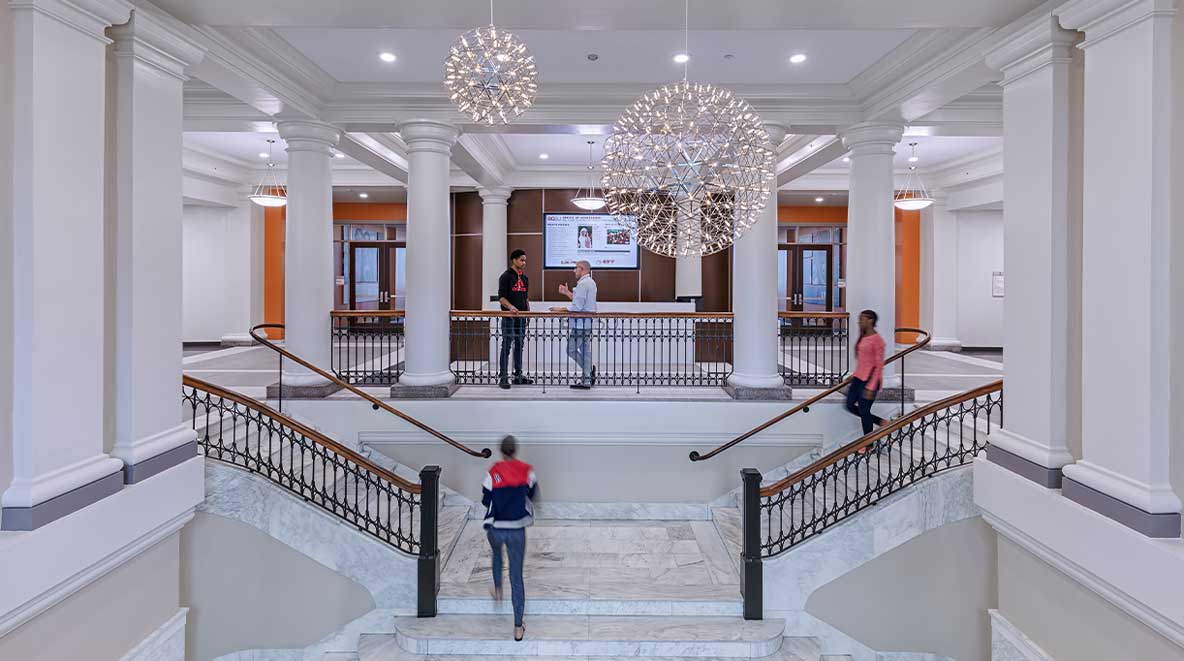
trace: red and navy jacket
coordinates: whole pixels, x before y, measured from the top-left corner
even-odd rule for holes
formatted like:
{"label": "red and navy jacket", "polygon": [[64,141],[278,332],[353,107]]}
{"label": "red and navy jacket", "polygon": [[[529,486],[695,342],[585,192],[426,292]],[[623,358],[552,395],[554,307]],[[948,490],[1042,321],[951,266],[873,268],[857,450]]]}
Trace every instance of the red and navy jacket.
{"label": "red and navy jacket", "polygon": [[483,482],[482,503],[486,510],[484,524],[485,528],[525,528],[533,523],[533,511],[532,502],[537,486],[536,476],[531,465],[514,459],[497,462],[491,467]]}

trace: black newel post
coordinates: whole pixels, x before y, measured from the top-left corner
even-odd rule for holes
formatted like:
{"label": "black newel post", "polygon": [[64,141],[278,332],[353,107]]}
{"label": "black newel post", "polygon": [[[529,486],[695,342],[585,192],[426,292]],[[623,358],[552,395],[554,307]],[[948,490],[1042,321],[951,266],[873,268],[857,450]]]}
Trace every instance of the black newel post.
{"label": "black newel post", "polygon": [[743,486],[743,501],[742,514],[743,536],[741,589],[743,597],[743,615],[746,620],[763,620],[763,572],[760,537],[760,487],[762,476],[758,470],[751,468],[741,470]]}
{"label": "black newel post", "polygon": [[441,470],[440,466],[425,466],[420,473],[421,494],[420,541],[420,551],[418,560],[417,591],[417,617],[435,617],[437,613],[437,599],[440,575],[438,537],[439,484]]}

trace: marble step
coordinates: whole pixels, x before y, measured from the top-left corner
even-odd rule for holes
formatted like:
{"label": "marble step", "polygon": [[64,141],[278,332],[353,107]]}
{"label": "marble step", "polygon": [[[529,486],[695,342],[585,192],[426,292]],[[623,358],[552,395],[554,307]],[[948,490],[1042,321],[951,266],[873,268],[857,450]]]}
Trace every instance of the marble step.
{"label": "marble step", "polygon": [[[694,616],[739,617],[743,614],[743,598],[725,599],[690,599],[684,596],[671,595],[667,598],[633,598],[629,599],[599,598],[533,598],[529,596],[530,587],[528,582],[528,596],[525,603],[525,614],[530,615],[646,616]],[[513,614],[508,593],[502,603],[496,603],[488,596],[478,597],[440,596],[437,600],[439,613],[477,615]]]}
{"label": "marble step", "polygon": [[[340,660],[361,661],[445,661],[454,657],[435,655],[430,656],[415,654],[402,650],[391,636],[373,635],[363,634],[359,641],[359,651],[357,655],[342,656]],[[782,648],[773,654],[762,658],[762,661],[851,661],[851,656],[821,655],[817,653],[818,644],[811,638],[785,638]],[[550,656],[531,657],[533,661],[634,661],[639,658],[647,658],[653,661],[690,661],[696,657],[662,657],[656,656],[642,657],[602,656]],[[522,656],[498,655],[488,655],[483,657],[486,661],[519,661]],[[800,645],[793,641],[803,641]],[[339,657],[331,657],[336,661]],[[331,658],[326,656],[325,661]]]}
{"label": "marble step", "polygon": [[435,657],[449,655],[536,657],[619,657],[756,658],[767,657],[781,650],[784,625],[782,620],[747,621],[733,617],[545,616],[532,616],[525,619],[527,631],[524,641],[513,641],[513,617],[506,615],[442,615],[435,618],[400,617],[395,619],[395,634],[386,636],[387,640],[367,640],[362,658],[371,661],[398,657],[386,656],[395,647],[404,652]]}

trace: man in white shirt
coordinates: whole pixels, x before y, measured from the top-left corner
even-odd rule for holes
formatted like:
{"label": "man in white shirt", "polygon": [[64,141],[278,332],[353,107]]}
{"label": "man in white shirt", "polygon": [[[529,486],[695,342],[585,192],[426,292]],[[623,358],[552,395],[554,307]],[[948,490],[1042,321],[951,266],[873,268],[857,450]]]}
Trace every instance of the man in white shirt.
{"label": "man in white shirt", "polygon": [[[589,390],[595,382],[595,369],[591,363],[591,340],[593,325],[593,319],[589,317],[572,317],[570,321],[570,332],[566,354],[579,365],[582,371],[581,381],[570,386],[572,389]],[[571,299],[571,305],[566,308],[553,308],[558,312],[582,312],[593,313],[597,311],[597,286],[591,275],[591,266],[587,260],[579,260],[573,271],[578,281],[574,290],[569,289],[566,283],[559,284],[559,293]]]}

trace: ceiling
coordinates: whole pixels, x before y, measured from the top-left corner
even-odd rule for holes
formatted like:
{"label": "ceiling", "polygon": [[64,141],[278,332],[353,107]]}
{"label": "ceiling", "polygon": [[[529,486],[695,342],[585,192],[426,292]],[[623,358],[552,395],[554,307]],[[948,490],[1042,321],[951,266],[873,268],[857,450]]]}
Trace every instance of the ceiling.
{"label": "ceiling", "polygon": [[[333,187],[333,202],[340,203],[358,202],[363,203],[406,203],[406,189],[401,187]],[[361,198],[360,193],[365,193],[368,198]]]}
{"label": "ceiling", "polygon": [[[914,33],[909,30],[711,30],[691,32],[688,40],[691,57],[689,77],[721,84],[844,84],[892,51]],[[683,31],[617,30],[517,30],[536,58],[540,82],[597,84],[618,83],[658,84],[680,80],[684,67],[673,62],[672,57],[683,50]],[[457,30],[283,28],[276,31],[291,45],[340,82],[437,83],[441,80],[444,61],[458,36]],[[791,65],[787,59],[795,53],[807,54],[807,62]],[[390,64],[378,60],[379,53],[391,52],[399,59]]]}
{"label": "ceiling", "polygon": [[[848,202],[848,191],[789,191],[783,190],[778,192],[778,206],[846,206]],[[816,201],[820,196],[824,200],[821,202]]]}
{"label": "ceiling", "polygon": [[[894,167],[900,170],[906,169],[912,164],[908,161],[911,151],[909,144],[916,141],[918,161],[914,164],[921,170],[941,169],[952,161],[967,157],[983,154],[995,149],[1001,149],[1003,145],[1002,137],[972,136],[906,136],[895,148]],[[839,158],[828,164],[827,168],[848,168],[849,164]]]}
{"label": "ceiling", "polygon": [[[285,142],[275,133],[239,132],[210,132],[188,131],[183,133],[183,144],[199,147],[227,158],[254,164],[265,164],[268,159],[259,155],[268,152],[268,138],[276,141],[271,150],[273,162],[286,165],[287,157]],[[334,160],[340,163],[357,163],[352,159],[342,155]]]}
{"label": "ceiling", "polygon": [[[592,152],[593,163],[598,165],[602,158],[604,136],[567,135],[563,134],[502,134],[497,136],[505,145],[518,165],[526,167],[569,166],[586,166],[588,159],[588,141],[593,141]],[[544,152],[550,157],[544,160],[538,157]]]}
{"label": "ceiling", "polygon": [[[892,2],[856,0],[690,0],[687,11],[691,29],[766,30],[812,29],[971,28],[1002,26],[1041,4],[1040,0],[896,0]],[[462,30],[489,23],[489,4],[472,0],[438,0],[413,2],[406,0],[209,0],[155,0],[156,4],[188,23],[219,26],[326,27],[388,27]],[[683,28],[683,3],[674,0],[505,0],[495,4],[495,24],[521,30],[670,30]]]}

